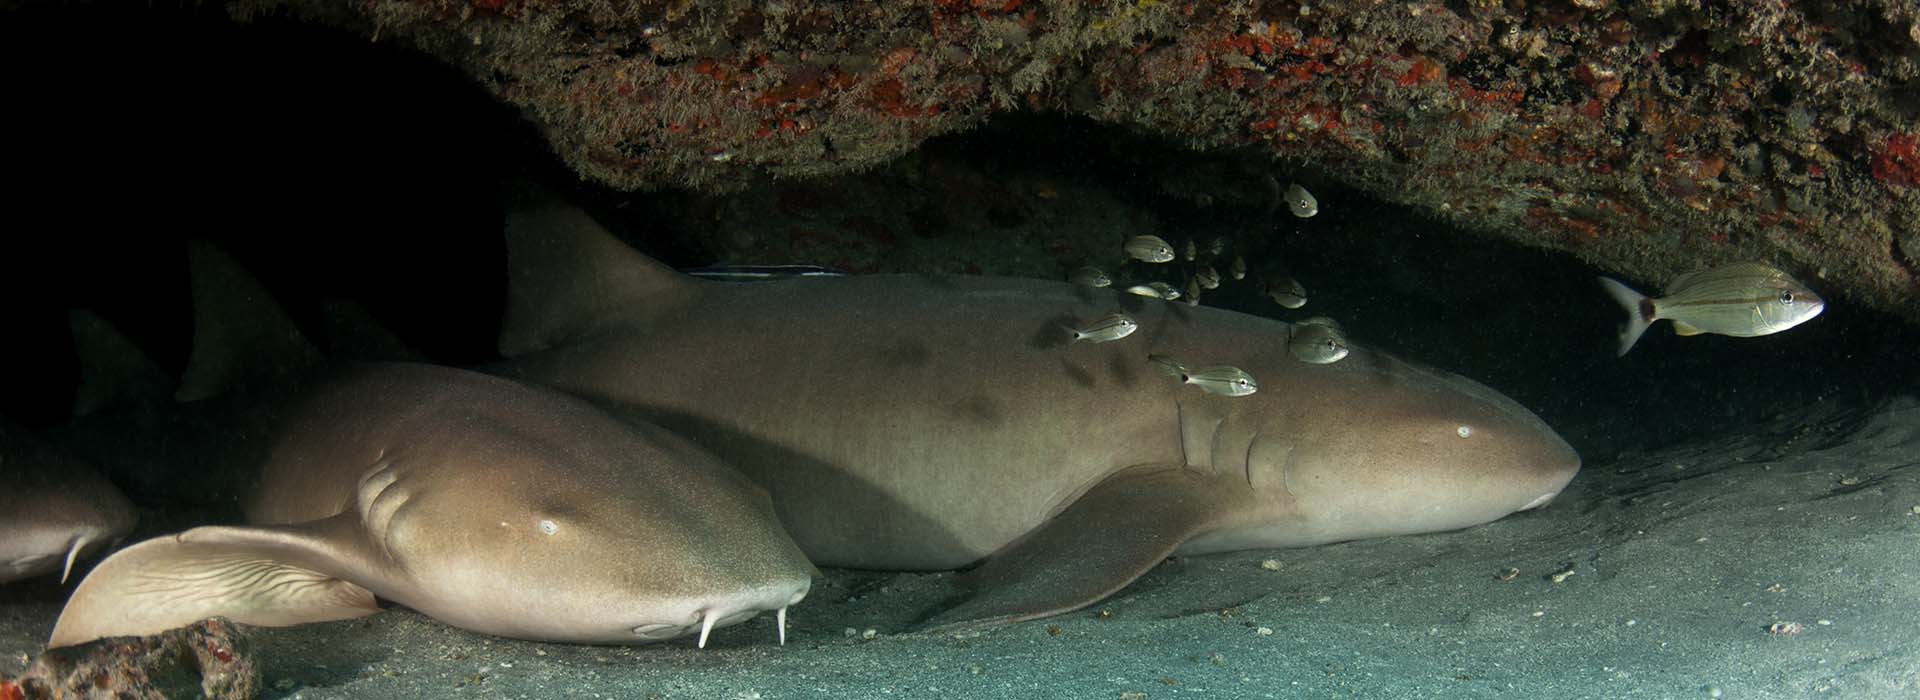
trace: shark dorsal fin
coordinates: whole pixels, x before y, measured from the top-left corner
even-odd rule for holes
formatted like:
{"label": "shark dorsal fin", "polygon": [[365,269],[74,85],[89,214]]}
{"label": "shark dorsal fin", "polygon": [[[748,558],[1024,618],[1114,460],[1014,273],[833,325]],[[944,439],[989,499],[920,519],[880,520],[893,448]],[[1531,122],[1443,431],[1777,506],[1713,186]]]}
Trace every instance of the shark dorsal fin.
{"label": "shark dorsal fin", "polygon": [[508,257],[508,298],[497,349],[508,358],[539,351],[613,323],[635,320],[682,303],[698,283],[628,247],[580,208],[534,186],[521,183],[507,202],[505,231]]}
{"label": "shark dorsal fin", "polygon": [[70,329],[80,364],[80,383],[73,400],[72,414],[87,415],[118,405],[159,405],[168,400],[172,380],[159,364],[109,322],[87,309],[71,309],[69,313]]}
{"label": "shark dorsal fin", "polygon": [[320,353],[265,290],[264,286],[227,254],[206,241],[196,240],[188,242],[194,317],[193,348],[174,399],[185,402],[204,399],[255,381],[279,381],[320,364]]}

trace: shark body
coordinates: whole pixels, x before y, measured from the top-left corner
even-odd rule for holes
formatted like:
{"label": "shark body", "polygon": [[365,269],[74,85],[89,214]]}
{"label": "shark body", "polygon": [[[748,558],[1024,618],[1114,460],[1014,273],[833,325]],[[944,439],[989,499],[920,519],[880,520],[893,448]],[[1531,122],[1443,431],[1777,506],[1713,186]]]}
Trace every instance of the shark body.
{"label": "shark body", "polygon": [[[659,424],[710,448],[766,488],[789,532],[815,564],[868,569],[935,570],[982,564],[964,578],[972,597],[932,619],[939,625],[972,625],[1035,618],[1086,606],[1118,590],[1170,554],[1297,546],[1469,527],[1548,502],[1578,472],[1579,456],[1533,413],[1483,385],[1357,346],[1341,363],[1308,365],[1289,356],[1287,323],[1049,281],[886,274],[725,285],[682,276],[622,245],[581,211],[560,203],[524,202],[508,219],[510,298],[496,373],[563,389],[636,420]],[[1211,395],[1167,378],[1148,365],[1150,353],[1196,365],[1232,365],[1257,377],[1258,393],[1240,398]],[[1115,343],[1072,343],[1062,327],[1116,312],[1130,314],[1140,329]]]}

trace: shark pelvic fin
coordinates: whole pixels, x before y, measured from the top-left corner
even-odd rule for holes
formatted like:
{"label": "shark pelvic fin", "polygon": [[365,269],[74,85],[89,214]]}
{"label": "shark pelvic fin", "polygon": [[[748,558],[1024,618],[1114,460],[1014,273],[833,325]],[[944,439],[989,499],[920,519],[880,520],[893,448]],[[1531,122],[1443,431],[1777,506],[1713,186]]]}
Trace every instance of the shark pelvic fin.
{"label": "shark pelvic fin", "polygon": [[1108,477],[1039,528],[988,558],[984,564],[960,576],[959,585],[974,591],[969,598],[925,621],[931,631],[954,631],[1038,618],[1077,610],[1112,595],[1157,565],[1194,534],[1199,533],[1219,510],[1222,496],[1211,477],[1169,466],[1137,468]]}

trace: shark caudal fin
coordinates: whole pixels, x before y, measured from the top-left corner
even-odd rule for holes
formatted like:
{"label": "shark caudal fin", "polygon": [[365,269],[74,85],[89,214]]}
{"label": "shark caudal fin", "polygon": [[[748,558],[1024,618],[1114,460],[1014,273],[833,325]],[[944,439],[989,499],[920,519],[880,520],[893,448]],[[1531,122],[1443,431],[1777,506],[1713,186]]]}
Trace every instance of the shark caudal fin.
{"label": "shark caudal fin", "polygon": [[1654,301],[1620,282],[1606,277],[1599,277],[1599,281],[1608,294],[1628,312],[1629,318],[1620,331],[1620,341],[1616,356],[1624,356],[1629,351],[1657,317]]}
{"label": "shark caudal fin", "polygon": [[528,182],[510,185],[505,226],[508,260],[508,298],[497,349],[508,358],[542,350],[611,322],[641,319],[675,305],[691,293],[697,282],[637,252],[616,238],[583,210]]}
{"label": "shark caudal fin", "polygon": [[89,415],[110,407],[122,405],[158,405],[170,400],[172,380],[165,370],[120,331],[98,315],[83,309],[70,309],[70,328],[80,366],[80,383],[73,398],[72,413],[77,416]]}
{"label": "shark caudal fin", "polygon": [[277,382],[321,364],[320,353],[265,290],[264,286],[228,255],[206,241],[189,241],[189,257],[194,314],[193,349],[174,399],[185,402],[205,399],[237,386],[247,386],[258,381]]}
{"label": "shark caudal fin", "polygon": [[245,625],[282,626],[356,618],[379,611],[372,592],[331,572],[350,558],[324,536],[317,536],[306,526],[287,527],[207,527],[149,540],[117,552],[94,568],[71,595],[48,641],[49,648],[77,645],[105,637],[151,635],[217,616]]}

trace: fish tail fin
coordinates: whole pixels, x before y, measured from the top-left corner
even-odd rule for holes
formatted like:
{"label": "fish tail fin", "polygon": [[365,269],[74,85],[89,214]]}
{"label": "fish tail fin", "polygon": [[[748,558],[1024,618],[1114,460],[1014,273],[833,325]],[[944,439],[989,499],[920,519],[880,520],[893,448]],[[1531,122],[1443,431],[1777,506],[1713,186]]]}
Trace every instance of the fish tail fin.
{"label": "fish tail fin", "polygon": [[691,293],[697,281],[633,250],[591,217],[587,212],[531,182],[509,184],[505,229],[508,263],[508,297],[497,348],[507,358],[533,353],[592,330],[611,317],[632,321],[636,314],[660,313]]}
{"label": "fish tail fin", "polygon": [[1062,323],[1058,323],[1055,325],[1069,336],[1069,342],[1079,342],[1086,336],[1081,331],[1069,325]]}
{"label": "fish tail fin", "polygon": [[1653,300],[1618,281],[1607,277],[1600,277],[1599,281],[1608,294],[1628,312],[1629,318],[1620,331],[1620,339],[1617,356],[1625,356],[1656,318],[1656,311]]}

